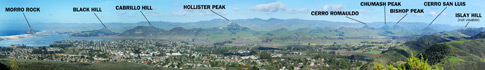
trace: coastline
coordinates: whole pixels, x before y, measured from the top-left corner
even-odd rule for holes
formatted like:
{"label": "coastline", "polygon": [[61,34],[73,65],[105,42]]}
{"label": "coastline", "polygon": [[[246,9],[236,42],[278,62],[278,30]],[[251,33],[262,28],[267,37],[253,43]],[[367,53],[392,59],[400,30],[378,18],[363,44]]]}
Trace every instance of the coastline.
{"label": "coastline", "polygon": [[23,45],[21,44],[28,46],[48,46],[52,44],[56,41],[67,40],[111,40],[113,39],[103,38],[72,38],[67,35],[59,34],[58,34],[54,32],[49,32],[44,31],[34,34],[26,34],[7,36],[1,36],[0,39],[0,47],[10,46],[11,45],[16,45],[18,44]]}
{"label": "coastline", "polygon": [[4,36],[0,36],[0,41],[3,40],[12,40],[24,38],[29,37],[34,37],[38,35],[48,35],[49,33],[45,31],[41,31],[39,32],[38,32],[34,34],[22,34],[16,35]]}

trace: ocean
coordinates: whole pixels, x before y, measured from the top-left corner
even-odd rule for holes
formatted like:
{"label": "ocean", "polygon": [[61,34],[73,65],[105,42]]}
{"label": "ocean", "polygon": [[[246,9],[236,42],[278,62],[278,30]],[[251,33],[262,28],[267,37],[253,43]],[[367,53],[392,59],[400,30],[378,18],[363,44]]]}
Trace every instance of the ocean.
{"label": "ocean", "polygon": [[19,44],[23,44],[27,46],[48,46],[52,44],[56,41],[67,40],[89,40],[98,41],[111,40],[109,39],[85,39],[71,38],[67,35],[62,35],[54,33],[44,32],[37,32],[37,33],[33,35],[27,34],[26,33],[27,30],[5,30],[1,31],[0,29],[0,38],[2,37],[6,37],[13,38],[14,39],[0,40],[0,46],[3,47]]}
{"label": "ocean", "polygon": [[25,33],[29,30],[0,30],[0,36],[9,36],[16,35],[27,34]]}

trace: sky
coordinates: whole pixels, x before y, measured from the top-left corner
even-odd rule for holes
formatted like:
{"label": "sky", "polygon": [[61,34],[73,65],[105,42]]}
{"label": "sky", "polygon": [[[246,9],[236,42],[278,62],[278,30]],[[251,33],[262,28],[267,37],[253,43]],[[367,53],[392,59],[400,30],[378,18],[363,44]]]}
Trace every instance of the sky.
{"label": "sky", "polygon": [[[410,14],[400,22],[415,22],[430,23],[444,7],[440,6],[433,6],[429,7],[423,5],[424,0],[0,0],[0,23],[26,23],[21,12],[5,12],[5,7],[41,7],[41,12],[24,12],[31,23],[99,23],[99,22],[92,12],[73,12],[72,7],[101,7],[104,12],[98,12],[96,13],[104,23],[134,23],[146,21],[139,11],[127,10],[116,10],[114,6],[121,5],[151,5],[155,10],[142,10],[148,19],[148,20],[153,21],[180,22],[190,22],[205,21],[215,19],[223,19],[207,10],[184,10],[182,5],[225,5],[227,9],[221,10],[214,10],[217,12],[231,20],[260,18],[265,19],[273,18],[284,19],[322,20],[340,22],[358,23],[342,16],[312,16],[309,12],[314,11],[341,10],[350,11],[358,11],[361,13],[357,16],[348,16],[366,23],[380,22],[384,22],[384,12],[382,6],[360,6],[360,2],[378,2],[401,1],[402,6],[390,6],[386,7],[387,10],[392,9],[400,9],[404,8],[413,9],[424,9],[425,13],[419,14]],[[446,24],[464,26],[467,22],[458,22],[454,14],[457,13],[484,13],[485,9],[484,0],[428,0],[442,2],[446,1],[461,2],[466,2],[466,6],[461,6],[457,7],[453,6],[447,8],[440,17],[439,16],[433,24]],[[387,23],[395,23],[406,14],[400,13],[391,13],[387,12]],[[470,22],[470,27],[481,27],[485,26],[482,22]]]}

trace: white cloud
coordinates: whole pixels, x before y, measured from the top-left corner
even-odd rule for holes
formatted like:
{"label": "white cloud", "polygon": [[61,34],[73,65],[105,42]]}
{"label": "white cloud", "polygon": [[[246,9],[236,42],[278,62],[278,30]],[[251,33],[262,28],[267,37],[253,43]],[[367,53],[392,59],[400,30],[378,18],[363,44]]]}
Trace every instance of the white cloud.
{"label": "white cloud", "polygon": [[268,14],[269,14],[280,11],[285,11],[286,9],[286,5],[281,3],[282,2],[274,2],[270,3],[257,5],[250,10],[254,11],[261,12]]}
{"label": "white cloud", "polygon": [[130,13],[126,12],[128,11],[122,11],[118,12],[119,17],[120,16],[133,17],[137,15],[138,14]]}
{"label": "white cloud", "polygon": [[147,12],[150,13],[154,16],[163,16],[160,12],[150,11]]}
{"label": "white cloud", "polygon": [[127,11],[121,11],[117,14],[122,15],[127,13]]}
{"label": "white cloud", "polygon": [[402,17],[406,14],[388,14],[392,17]]}
{"label": "white cloud", "polygon": [[[428,14],[431,16],[436,16],[440,13],[436,12],[433,11]],[[443,13],[442,11],[441,16],[446,16],[447,15],[444,11]]]}
{"label": "white cloud", "polygon": [[307,13],[312,9],[308,8],[303,8],[299,9],[297,8],[293,8],[295,9],[291,9],[287,10],[287,12],[292,14],[299,13]]}
{"label": "white cloud", "polygon": [[437,16],[437,13],[433,11],[429,13],[431,16]]}
{"label": "white cloud", "polygon": [[126,14],[124,15],[119,15],[121,16],[130,17],[134,17],[142,14]]}
{"label": "white cloud", "polygon": [[187,15],[188,12],[186,11],[174,11],[173,10],[172,15],[182,16],[183,15]]}
{"label": "white cloud", "polygon": [[422,17],[423,15],[424,17],[424,13],[417,13],[416,16]]}
{"label": "white cloud", "polygon": [[234,8],[234,11],[240,11],[240,9],[238,8]]}
{"label": "white cloud", "polygon": [[347,6],[338,4],[336,5],[328,5],[322,6],[316,9],[319,10],[344,10],[347,8],[345,7]]}

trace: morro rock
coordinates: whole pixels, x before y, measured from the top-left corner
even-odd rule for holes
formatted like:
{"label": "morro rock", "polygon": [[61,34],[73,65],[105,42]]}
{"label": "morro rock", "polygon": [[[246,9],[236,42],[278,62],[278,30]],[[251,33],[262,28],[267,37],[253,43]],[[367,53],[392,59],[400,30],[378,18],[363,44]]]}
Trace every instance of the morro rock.
{"label": "morro rock", "polygon": [[35,34],[36,33],[35,30],[31,29],[30,29],[25,33],[30,34]]}

